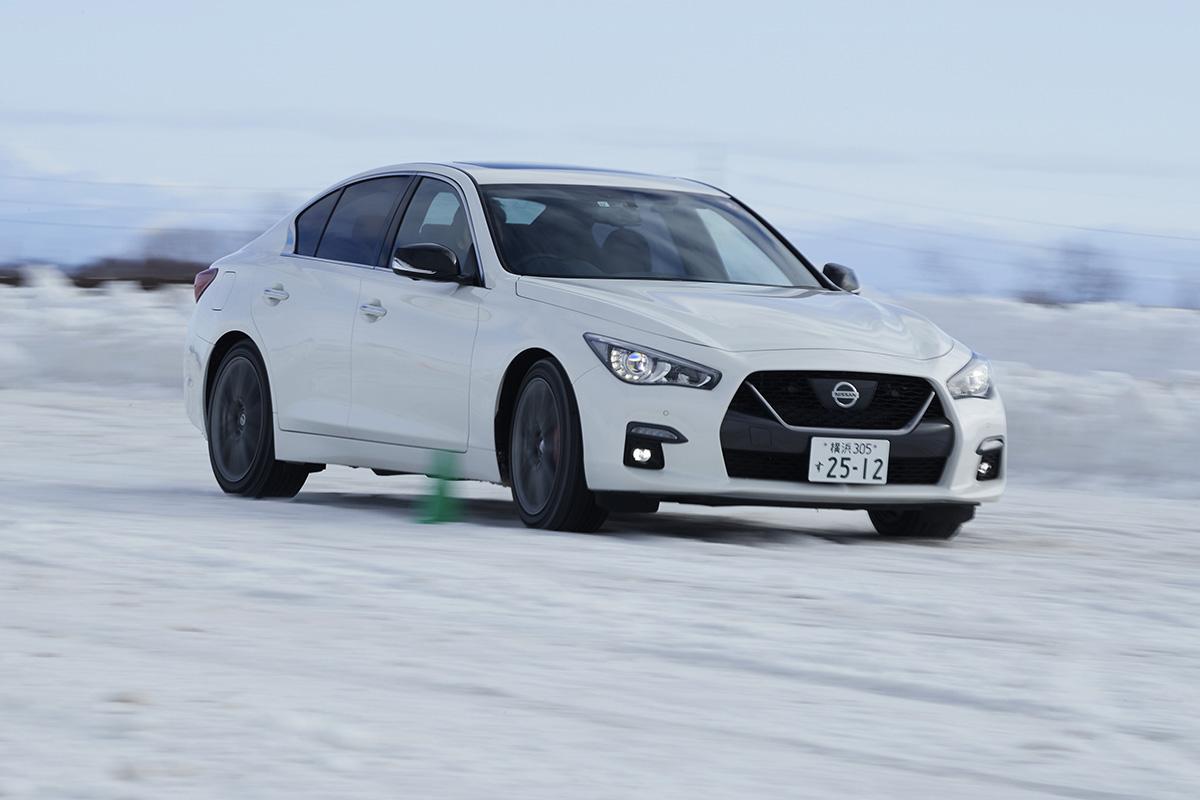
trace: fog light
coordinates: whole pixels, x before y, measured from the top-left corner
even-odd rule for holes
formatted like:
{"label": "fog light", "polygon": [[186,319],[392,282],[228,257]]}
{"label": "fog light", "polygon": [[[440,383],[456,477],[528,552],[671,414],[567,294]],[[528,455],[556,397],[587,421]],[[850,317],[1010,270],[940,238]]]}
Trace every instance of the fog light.
{"label": "fog light", "polygon": [[982,442],[975,452],[981,457],[977,468],[976,477],[978,481],[987,481],[999,479],[1002,462],[1002,456],[1004,448],[1004,440],[999,437],[990,437]]}
{"label": "fog light", "polygon": [[627,425],[623,459],[624,466],[647,470],[661,470],[665,468],[664,445],[672,446],[688,442],[685,436],[673,428],[646,423],[632,422]]}

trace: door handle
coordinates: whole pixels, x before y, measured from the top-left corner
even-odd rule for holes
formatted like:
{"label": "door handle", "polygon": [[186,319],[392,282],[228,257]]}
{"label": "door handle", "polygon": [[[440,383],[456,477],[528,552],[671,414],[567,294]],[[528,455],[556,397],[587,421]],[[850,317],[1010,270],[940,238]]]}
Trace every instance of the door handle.
{"label": "door handle", "polygon": [[364,304],[359,307],[360,312],[373,322],[387,315],[387,309],[377,304]]}
{"label": "door handle", "polygon": [[288,299],[291,295],[281,287],[272,287],[263,290],[263,294],[269,304],[277,304]]}

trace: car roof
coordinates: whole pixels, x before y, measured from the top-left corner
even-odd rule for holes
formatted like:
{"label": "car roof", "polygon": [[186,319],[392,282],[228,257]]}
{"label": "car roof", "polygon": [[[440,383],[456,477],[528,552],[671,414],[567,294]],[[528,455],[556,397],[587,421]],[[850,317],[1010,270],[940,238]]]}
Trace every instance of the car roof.
{"label": "car roof", "polygon": [[670,190],[722,196],[726,193],[705,183],[688,179],[612,169],[593,168],[584,166],[484,161],[455,161],[457,162],[400,164],[371,171],[362,175],[417,170],[433,166],[458,170],[467,173],[477,184],[547,184],[592,185],[644,189]]}

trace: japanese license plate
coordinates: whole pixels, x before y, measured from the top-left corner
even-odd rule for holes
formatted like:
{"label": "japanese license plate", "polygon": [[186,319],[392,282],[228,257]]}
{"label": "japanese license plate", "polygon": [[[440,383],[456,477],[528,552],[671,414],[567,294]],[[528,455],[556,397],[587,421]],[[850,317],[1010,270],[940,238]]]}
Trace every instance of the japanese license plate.
{"label": "japanese license plate", "polygon": [[886,440],[814,437],[811,441],[808,481],[815,482],[858,484],[886,484],[887,477],[890,442]]}

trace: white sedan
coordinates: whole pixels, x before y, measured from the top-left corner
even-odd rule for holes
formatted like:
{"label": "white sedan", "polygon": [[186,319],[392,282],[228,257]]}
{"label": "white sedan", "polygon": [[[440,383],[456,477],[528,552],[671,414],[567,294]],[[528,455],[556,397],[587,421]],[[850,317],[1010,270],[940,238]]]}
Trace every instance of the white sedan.
{"label": "white sedan", "polygon": [[832,263],[819,271],[757,214],[723,191],[694,181],[611,171],[485,163],[405,164],[360,174],[329,188],[246,246],[198,274],[184,360],[188,416],[207,437],[213,473],[225,492],[256,497],[292,497],[311,473],[331,464],[370,468],[381,474],[435,474],[508,484],[524,523],[547,529],[594,531],[611,511],[654,511],[660,502],[866,509],[880,534],[949,538],[980,504],[1000,497],[1005,483],[1005,414],[986,362],[924,318],[901,308],[861,297],[853,271]]}

